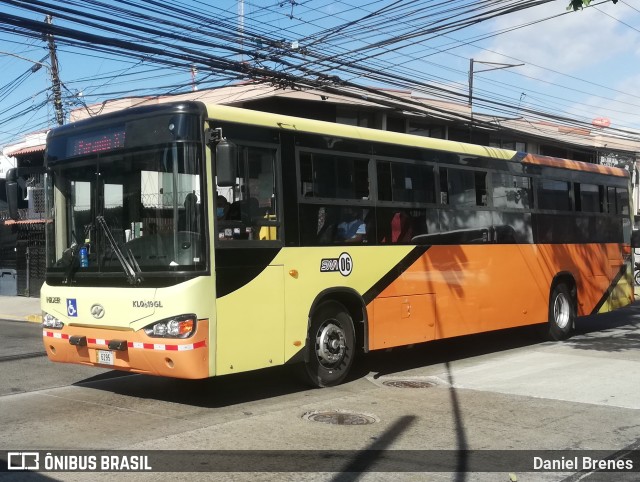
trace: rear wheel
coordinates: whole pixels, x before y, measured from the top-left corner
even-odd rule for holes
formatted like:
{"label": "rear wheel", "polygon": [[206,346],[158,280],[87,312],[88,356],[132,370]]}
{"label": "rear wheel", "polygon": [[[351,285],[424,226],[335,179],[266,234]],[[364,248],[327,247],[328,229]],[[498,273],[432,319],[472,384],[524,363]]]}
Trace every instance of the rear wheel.
{"label": "rear wheel", "polygon": [[640,285],[640,270],[636,270],[634,276],[635,285]]}
{"label": "rear wheel", "polygon": [[569,289],[565,283],[558,283],[553,287],[550,298],[549,305],[549,317],[545,334],[547,339],[559,341],[568,338],[573,330],[576,316],[574,302]]}
{"label": "rear wheel", "polygon": [[317,387],[327,387],[339,384],[343,381],[352,365],[355,352],[355,336],[352,318],[342,304],[334,301],[329,301],[321,304],[315,311],[312,316],[306,347],[306,360],[303,365],[303,374],[308,382]]}

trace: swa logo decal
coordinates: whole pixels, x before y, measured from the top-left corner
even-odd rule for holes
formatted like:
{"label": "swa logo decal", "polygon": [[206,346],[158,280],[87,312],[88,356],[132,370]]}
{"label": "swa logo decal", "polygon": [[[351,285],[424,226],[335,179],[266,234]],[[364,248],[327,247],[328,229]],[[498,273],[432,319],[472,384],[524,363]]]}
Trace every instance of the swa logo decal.
{"label": "swa logo decal", "polygon": [[341,275],[346,277],[350,275],[353,269],[353,262],[351,256],[346,252],[341,254],[338,258],[323,258],[321,261],[320,272],[340,272]]}

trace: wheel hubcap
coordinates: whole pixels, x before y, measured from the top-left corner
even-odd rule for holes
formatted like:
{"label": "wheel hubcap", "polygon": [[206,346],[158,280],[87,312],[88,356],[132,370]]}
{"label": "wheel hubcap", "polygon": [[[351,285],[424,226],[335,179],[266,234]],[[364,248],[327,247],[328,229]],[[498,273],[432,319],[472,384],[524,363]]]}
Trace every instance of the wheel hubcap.
{"label": "wheel hubcap", "polygon": [[559,294],[556,298],[554,302],[554,320],[558,327],[564,329],[568,325],[570,318],[570,306],[568,300],[564,294]]}
{"label": "wheel hubcap", "polygon": [[343,359],[346,349],[346,341],[344,331],[331,320],[324,323],[317,332],[316,343],[316,351],[318,358],[322,365],[334,365],[338,363]]}

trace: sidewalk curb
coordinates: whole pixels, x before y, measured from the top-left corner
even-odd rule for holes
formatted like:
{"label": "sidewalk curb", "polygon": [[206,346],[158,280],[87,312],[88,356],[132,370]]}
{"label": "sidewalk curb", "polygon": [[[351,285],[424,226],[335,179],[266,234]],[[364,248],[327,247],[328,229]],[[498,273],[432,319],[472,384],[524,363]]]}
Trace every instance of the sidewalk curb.
{"label": "sidewalk curb", "polygon": [[15,321],[27,322],[36,323],[42,323],[42,316],[38,314],[34,314],[23,316],[19,316],[3,314],[0,314],[0,320]]}
{"label": "sidewalk curb", "polygon": [[38,314],[30,314],[32,315],[28,315],[25,317],[26,321],[34,323],[42,323],[42,315]]}

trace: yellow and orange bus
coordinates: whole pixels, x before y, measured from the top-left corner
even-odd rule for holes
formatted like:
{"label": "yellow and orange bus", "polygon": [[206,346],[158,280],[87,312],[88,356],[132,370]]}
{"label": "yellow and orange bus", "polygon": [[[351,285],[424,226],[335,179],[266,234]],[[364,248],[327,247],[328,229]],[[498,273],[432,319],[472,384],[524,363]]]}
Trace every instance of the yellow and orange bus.
{"label": "yellow and orange bus", "polygon": [[169,377],[201,378],[296,363],[316,387],[343,382],[357,353],[512,327],[539,324],[551,340],[569,337],[578,316],[607,311],[633,302],[629,176],[625,170],[493,148],[195,102],[181,102],[130,109],[55,128],[48,136],[46,153],[47,269],[42,295],[44,345],[51,361],[83,364]]}

